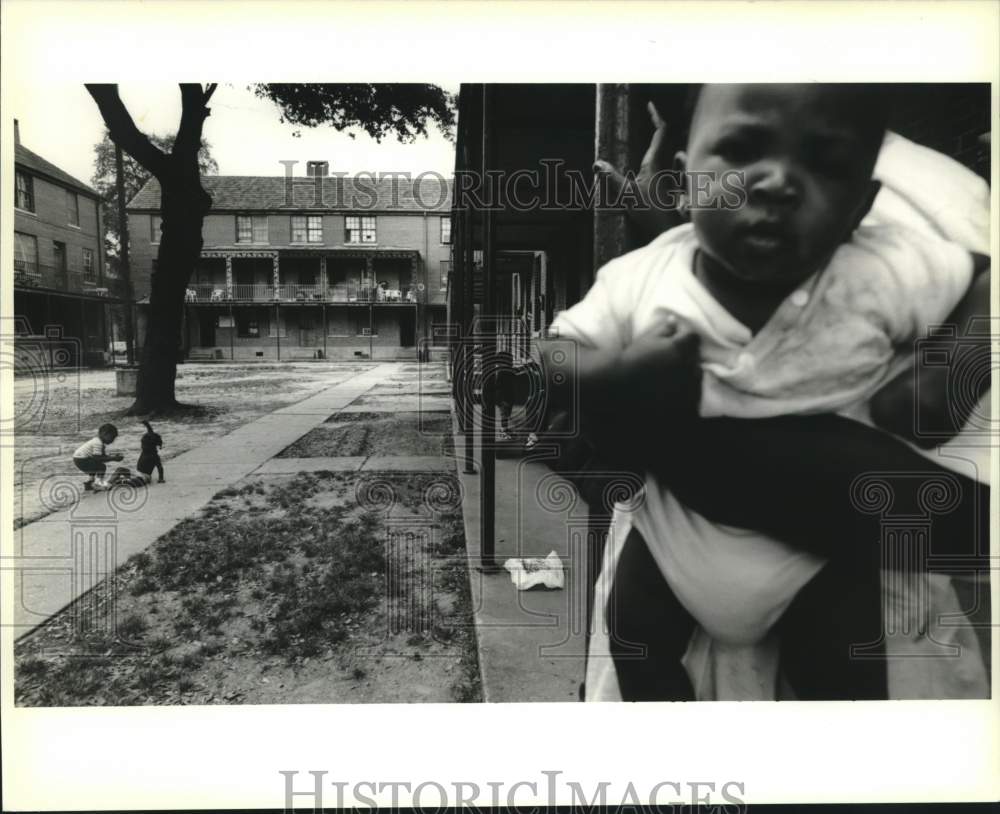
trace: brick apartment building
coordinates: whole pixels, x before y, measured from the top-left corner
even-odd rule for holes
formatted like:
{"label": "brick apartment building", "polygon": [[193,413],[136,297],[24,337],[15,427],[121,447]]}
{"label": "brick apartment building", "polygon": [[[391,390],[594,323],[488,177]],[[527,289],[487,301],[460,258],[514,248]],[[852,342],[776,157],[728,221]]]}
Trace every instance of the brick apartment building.
{"label": "brick apartment building", "polygon": [[21,144],[18,124],[15,120],[14,309],[18,334],[22,337],[45,337],[50,350],[57,345],[64,353],[49,354],[50,361],[66,365],[102,365],[108,361],[110,320],[109,307],[120,302],[113,294],[116,281],[107,279],[99,195],[95,190]]}
{"label": "brick apartment building", "polygon": [[[389,176],[347,178],[329,174],[326,162],[308,162],[307,176],[290,179],[283,176],[208,176],[201,180],[214,202],[204,221],[202,255],[188,287],[182,353],[192,360],[403,359],[415,359],[424,340],[431,340],[446,320],[446,297],[451,245],[451,183],[441,178],[406,179]],[[160,188],[152,178],[128,205],[132,276],[139,312],[138,339],[142,341],[145,311],[160,238]]]}

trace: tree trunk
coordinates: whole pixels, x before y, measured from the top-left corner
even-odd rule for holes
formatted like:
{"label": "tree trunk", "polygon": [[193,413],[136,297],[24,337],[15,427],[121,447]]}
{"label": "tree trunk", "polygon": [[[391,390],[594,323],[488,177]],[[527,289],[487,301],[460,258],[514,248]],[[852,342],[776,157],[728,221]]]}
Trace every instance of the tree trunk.
{"label": "tree trunk", "polygon": [[182,116],[172,152],[165,155],[135,126],[114,85],[87,85],[88,91],[97,103],[114,143],[127,152],[158,179],[161,189],[161,214],[163,221],[156,271],[152,274],[146,333],[137,380],[136,400],[128,411],[130,415],[170,412],[178,407],[175,395],[175,380],[186,290],[201,251],[203,220],[211,205],[211,198],[202,187],[198,162],[203,122],[209,114],[208,104],[216,85],[181,84]]}
{"label": "tree trunk", "polygon": [[175,395],[176,369],[181,346],[181,336],[186,290],[201,252],[203,219],[211,200],[198,181],[196,188],[185,187],[182,176],[161,184],[161,210],[163,221],[161,240],[157,258],[157,270],[152,274],[146,333],[137,381],[136,400],[128,412],[135,415],[168,412],[178,406]]}
{"label": "tree trunk", "polygon": [[132,365],[135,360],[135,328],[133,320],[134,291],[131,279],[129,252],[129,235],[127,217],[127,202],[125,192],[123,151],[121,147],[115,144],[116,172],[116,188],[119,224],[119,274],[124,283],[126,304],[124,312],[126,351],[127,364]]}

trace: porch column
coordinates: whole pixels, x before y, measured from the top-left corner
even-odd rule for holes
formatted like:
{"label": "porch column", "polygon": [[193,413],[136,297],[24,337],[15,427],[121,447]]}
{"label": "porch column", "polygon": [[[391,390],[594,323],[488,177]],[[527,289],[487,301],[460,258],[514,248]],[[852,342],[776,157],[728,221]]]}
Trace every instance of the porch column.
{"label": "porch column", "polygon": [[327,272],[327,259],[325,255],[319,257],[320,266],[319,267],[319,284],[321,295],[324,301],[326,299],[328,287]]}
{"label": "porch column", "polygon": [[418,269],[418,256],[411,256],[411,271],[410,290],[415,292],[414,296],[415,304],[414,320],[415,342],[417,361],[423,361],[423,352],[429,352],[426,348],[427,331],[423,321],[426,315],[421,306],[422,293],[417,287],[420,279]]}
{"label": "porch column", "polygon": [[225,259],[226,296],[228,300],[233,300],[233,285],[232,262],[232,256],[226,256]]}
{"label": "porch column", "polygon": [[278,255],[274,254],[272,257],[273,281],[272,282],[275,295],[276,295],[280,289],[280,282],[279,259]]}
{"label": "porch column", "polygon": [[374,320],[374,304],[376,297],[376,293],[377,285],[375,279],[373,268],[373,264],[374,257],[370,254],[366,254],[365,259],[366,277],[370,286],[367,294],[369,305],[369,360],[373,361],[373,332],[375,323]]}

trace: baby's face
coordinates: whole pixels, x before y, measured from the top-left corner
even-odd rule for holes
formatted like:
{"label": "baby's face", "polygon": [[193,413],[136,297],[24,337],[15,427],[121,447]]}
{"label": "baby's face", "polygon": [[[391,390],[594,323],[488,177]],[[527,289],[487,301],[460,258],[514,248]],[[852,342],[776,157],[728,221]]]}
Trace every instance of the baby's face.
{"label": "baby's face", "polygon": [[[800,85],[707,85],[700,94],[686,152],[677,156],[693,183],[692,171],[706,173],[708,195],[692,192],[691,216],[702,250],[727,272],[743,280],[782,287],[797,285],[824,265],[838,245],[847,240],[870,206],[878,186],[870,178],[881,135],[863,124],[844,86]],[[701,208],[707,201],[718,200],[721,176],[734,171],[743,174],[746,203],[735,209]]]}

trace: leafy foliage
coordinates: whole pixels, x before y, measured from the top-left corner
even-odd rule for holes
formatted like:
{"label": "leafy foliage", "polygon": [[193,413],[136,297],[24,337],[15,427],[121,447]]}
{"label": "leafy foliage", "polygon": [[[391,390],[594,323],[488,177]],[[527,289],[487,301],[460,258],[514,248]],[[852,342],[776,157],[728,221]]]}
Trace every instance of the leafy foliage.
{"label": "leafy foliage", "polygon": [[[95,147],[94,174],[91,182],[102,198],[102,217],[105,228],[105,244],[108,261],[116,266],[119,255],[121,232],[118,214],[116,175],[115,146],[106,128],[102,140]],[[123,155],[124,183],[127,200],[131,200],[152,175],[125,151]],[[218,174],[218,165],[211,153],[211,145],[203,138],[198,157],[200,173],[204,175]],[[175,135],[164,136],[150,135],[149,139],[157,147],[167,153],[172,151]]]}
{"label": "leafy foliage", "polygon": [[432,123],[451,140],[456,120],[456,107],[454,97],[436,85],[409,83],[389,84],[255,84],[250,87],[258,97],[270,100],[280,107],[282,122],[311,128],[327,124],[339,131],[360,128],[379,143],[386,135],[394,135],[400,142],[411,143],[420,135],[426,135],[428,122]]}

